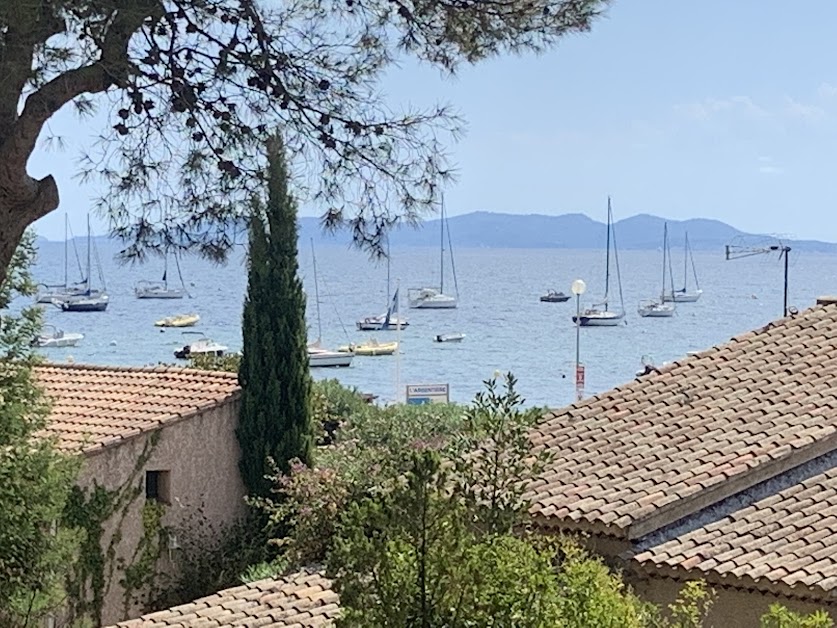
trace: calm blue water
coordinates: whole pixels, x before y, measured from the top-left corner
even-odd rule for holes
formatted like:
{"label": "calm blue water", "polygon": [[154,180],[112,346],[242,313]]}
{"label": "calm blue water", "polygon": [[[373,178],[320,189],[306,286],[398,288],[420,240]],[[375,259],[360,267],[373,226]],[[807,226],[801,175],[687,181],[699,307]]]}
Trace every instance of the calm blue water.
{"label": "calm blue water", "polygon": [[[558,406],[571,402],[574,396],[575,327],[570,318],[576,308],[573,301],[561,304],[540,303],[537,297],[551,287],[568,293],[573,278],[583,278],[589,286],[581,305],[600,298],[604,281],[604,252],[584,250],[456,249],[456,266],[461,297],[459,309],[448,311],[406,310],[406,288],[438,283],[438,250],[417,248],[393,251],[391,277],[402,285],[402,308],[411,325],[401,332],[402,356],[356,358],[349,369],[314,369],[315,377],[334,377],[388,401],[402,396],[406,384],[450,383],[452,400],[467,402],[496,371],[514,371],[527,403]],[[695,254],[703,296],[697,304],[680,304],[674,319],[642,319],[636,313],[637,301],[660,294],[660,253],[655,251],[626,251],[620,257],[628,325],[612,328],[581,329],[581,358],[587,369],[587,393],[602,391],[633,379],[645,354],[659,364],[717,344],[782,315],[782,265],[776,256],[724,261],[723,252]],[[118,265],[113,259],[117,245],[99,246],[111,302],[105,313],[65,313],[46,305],[46,322],[86,335],[76,348],[48,350],[50,360],[117,365],[143,365],[174,361],[173,350],[197,338],[177,330],[160,331],[152,322],[167,315],[195,311],[202,317],[196,329],[236,350],[240,349],[240,319],[247,272],[241,253],[223,267],[195,259],[182,260],[183,275],[192,298],[179,301],[136,300],[132,292],[136,281],[160,278],[162,260],[139,266]],[[355,331],[355,320],[387,310],[386,264],[373,264],[363,253],[334,246],[317,249],[323,345],[328,348],[368,338],[394,339],[399,332],[364,333]],[[837,256],[791,253],[790,302],[801,309],[812,305],[818,295],[837,292]],[[63,243],[42,244],[36,279],[54,284],[63,276]],[[312,340],[317,336],[311,252],[303,245],[299,261],[309,299],[308,316]],[[433,343],[434,334],[460,331],[467,335],[461,345]],[[675,268],[682,268],[681,252],[675,251]]]}

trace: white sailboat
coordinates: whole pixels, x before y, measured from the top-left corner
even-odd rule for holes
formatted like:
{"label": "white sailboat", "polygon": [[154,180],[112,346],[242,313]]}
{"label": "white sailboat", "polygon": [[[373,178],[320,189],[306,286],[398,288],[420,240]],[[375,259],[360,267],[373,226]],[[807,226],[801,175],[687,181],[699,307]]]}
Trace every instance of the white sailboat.
{"label": "white sailboat", "polygon": [[318,338],[314,341],[307,343],[307,349],[309,364],[309,368],[324,367],[346,367],[350,366],[354,357],[354,353],[350,351],[346,352],[341,352],[325,349],[321,347],[322,330],[321,323],[321,317],[319,299],[318,280],[316,260],[312,238],[311,243],[313,264],[316,310],[317,314],[318,334]]}
{"label": "white sailboat", "polygon": [[[588,327],[599,326],[616,326],[624,320],[625,315],[621,281],[615,235],[612,216],[611,199],[608,195],[607,226],[605,291],[603,301],[581,312],[579,316],[573,316],[572,320],[582,326]],[[613,245],[615,263],[621,309],[611,311],[609,294],[610,284],[610,260],[611,240]]]}
{"label": "white sailboat", "polygon": [[90,226],[90,220],[88,214],[87,225],[88,229],[87,240],[87,271],[84,290],[79,293],[53,299],[52,303],[67,312],[100,312],[106,310],[109,302],[109,298],[106,292],[102,270],[97,254],[97,267],[102,287],[101,289],[93,289],[91,280],[92,270],[92,257],[93,245]]}
{"label": "white sailboat", "polygon": [[75,241],[73,238],[73,244],[77,262],[79,262],[79,272],[81,276],[81,281],[71,284],[69,281],[69,253],[68,249],[69,245],[70,232],[68,216],[65,212],[64,262],[64,280],[63,284],[40,284],[36,302],[41,304],[50,303],[57,299],[63,299],[71,296],[83,294],[86,288],[82,270],[78,256],[78,252],[75,248]]}
{"label": "white sailboat", "polygon": [[[685,234],[684,267],[684,273],[683,288],[676,290],[672,289],[670,293],[664,295],[663,299],[668,302],[685,303],[692,303],[698,301],[703,291],[700,289],[693,256],[688,237],[688,233]],[[695,290],[690,292],[688,289],[688,271],[690,262],[695,285]]]}
{"label": "white sailboat", "polygon": [[[670,302],[665,302],[666,290],[666,270],[667,260],[670,265],[670,254],[668,246],[668,240],[667,223],[664,223],[663,253],[662,266],[662,283],[660,296],[659,300],[649,300],[641,301],[638,308],[639,315],[643,317],[652,317],[656,318],[667,317],[672,317],[675,312],[675,304]],[[669,278],[671,282],[671,293],[674,293],[673,280],[669,271]]]}
{"label": "white sailboat", "polygon": [[445,214],[444,199],[442,197],[441,209],[440,232],[440,285],[438,289],[434,287],[425,287],[408,290],[408,301],[410,309],[453,309],[457,307],[459,296],[449,226],[447,232],[449,252],[456,296],[444,294],[445,229],[447,223]]}
{"label": "white sailboat", "polygon": [[168,254],[164,259],[164,269],[161,281],[157,282],[143,281],[138,282],[135,287],[135,294],[136,298],[145,299],[181,299],[186,295],[186,291],[180,271],[179,260],[175,254],[175,260],[180,278],[180,287],[170,286],[168,280]]}
{"label": "white sailboat", "polygon": [[400,329],[406,327],[410,324],[405,318],[400,315],[399,307],[398,290],[394,299],[390,301],[390,295],[389,293],[391,284],[390,275],[390,264],[389,245],[387,245],[387,294],[388,309],[385,313],[375,316],[366,317],[357,321],[356,326],[359,331],[384,331]]}

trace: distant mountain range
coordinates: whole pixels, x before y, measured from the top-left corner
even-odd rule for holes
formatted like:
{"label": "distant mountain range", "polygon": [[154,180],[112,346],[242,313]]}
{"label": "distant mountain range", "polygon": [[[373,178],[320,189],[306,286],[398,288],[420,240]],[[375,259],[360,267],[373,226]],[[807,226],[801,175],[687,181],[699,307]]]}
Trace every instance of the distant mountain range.
{"label": "distant mountain range", "polygon": [[[606,225],[579,213],[552,216],[536,214],[508,214],[481,211],[447,218],[454,247],[497,248],[539,248],[594,249],[605,248]],[[721,221],[701,218],[677,221],[646,214],[640,214],[615,222],[616,245],[622,250],[655,250],[660,248],[664,223],[668,222],[671,248],[681,247],[686,231],[694,250],[720,250],[727,244],[750,246],[762,246],[777,242],[776,238],[766,235],[745,233]],[[423,222],[419,228],[402,227],[392,232],[390,240],[392,246],[435,247],[439,245],[440,230],[439,219],[432,219]],[[299,238],[306,243],[312,238],[317,245],[350,245],[350,235],[347,230],[330,233],[323,232],[318,217],[300,217],[299,222]],[[837,253],[837,243],[809,240],[790,240],[782,239],[783,243],[801,251]]]}
{"label": "distant mountain range", "polygon": [[[606,224],[579,213],[551,216],[536,214],[506,214],[481,211],[447,218],[454,247],[501,248],[542,248],[593,249],[604,248],[606,239]],[[697,250],[722,249],[727,243],[748,246],[760,246],[777,241],[772,236],[745,233],[721,221],[701,218],[678,221],[670,220],[646,214],[640,214],[615,222],[616,245],[623,250],[655,250],[661,247],[664,222],[668,222],[670,244],[673,248],[681,246],[687,231],[692,248]],[[439,245],[440,230],[439,219],[426,220],[418,229],[403,226],[391,235],[391,246],[435,247]],[[316,243],[349,244],[349,233],[323,234],[318,218],[302,217],[300,221],[300,238],[306,241],[313,237]],[[795,250],[837,253],[837,244],[810,240],[781,240]]]}

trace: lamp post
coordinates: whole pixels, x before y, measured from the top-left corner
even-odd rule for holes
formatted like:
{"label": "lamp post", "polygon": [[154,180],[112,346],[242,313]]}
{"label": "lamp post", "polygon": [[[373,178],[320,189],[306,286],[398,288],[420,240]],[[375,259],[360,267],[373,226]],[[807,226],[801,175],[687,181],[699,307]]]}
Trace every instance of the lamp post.
{"label": "lamp post", "polygon": [[576,297],[576,315],[575,319],[576,325],[576,358],[575,362],[576,366],[575,370],[576,386],[576,400],[579,401],[583,398],[584,380],[584,369],[580,362],[580,297],[586,290],[586,285],[584,281],[580,279],[576,279],[571,286],[571,291]]}

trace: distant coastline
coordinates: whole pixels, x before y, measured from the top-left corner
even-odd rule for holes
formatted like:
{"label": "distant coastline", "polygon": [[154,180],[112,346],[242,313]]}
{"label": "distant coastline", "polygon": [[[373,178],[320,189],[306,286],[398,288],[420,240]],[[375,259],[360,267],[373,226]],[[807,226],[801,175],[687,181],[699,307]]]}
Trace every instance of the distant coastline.
{"label": "distant coastline", "polygon": [[[604,246],[606,225],[580,213],[552,216],[537,214],[508,214],[479,211],[448,218],[453,246],[467,248],[523,248],[598,249]],[[640,214],[617,221],[615,225],[618,247],[622,250],[655,250],[660,248],[664,221],[668,223],[669,235],[672,248],[681,247],[686,231],[693,248],[697,250],[718,250],[729,244],[752,246],[764,246],[781,240],[770,235],[752,234],[743,232],[721,221],[701,218],[678,221],[645,214]],[[438,247],[439,218],[425,220],[419,228],[401,227],[393,232],[390,239],[392,246],[425,247]],[[348,231],[326,233],[321,229],[319,217],[300,217],[299,238],[306,243],[311,237],[318,246],[340,245],[347,246],[351,243]],[[837,244],[823,241],[780,239],[796,251],[837,253]],[[39,236],[40,242],[56,242]],[[106,235],[95,239],[108,239]]]}

